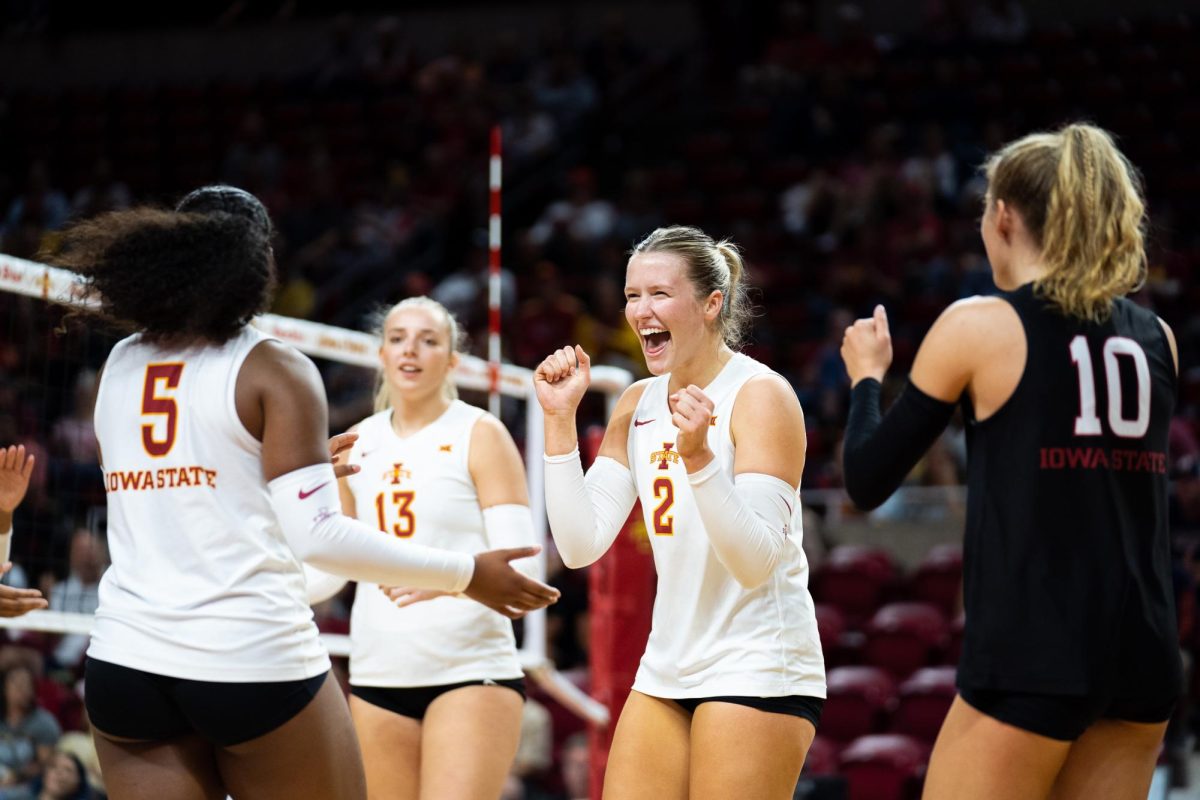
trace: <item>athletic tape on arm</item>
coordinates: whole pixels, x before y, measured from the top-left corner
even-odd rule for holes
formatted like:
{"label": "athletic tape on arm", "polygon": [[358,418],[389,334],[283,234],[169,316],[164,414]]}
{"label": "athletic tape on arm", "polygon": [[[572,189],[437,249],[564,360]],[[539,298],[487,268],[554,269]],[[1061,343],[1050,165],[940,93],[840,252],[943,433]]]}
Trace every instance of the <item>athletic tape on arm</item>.
{"label": "athletic tape on arm", "polygon": [[788,483],[773,476],[756,473],[739,473],[732,482],[714,458],[709,464],[699,471],[688,475],[692,493],[710,541],[720,561],[744,588],[753,589],[768,580],[786,546],[794,505],[799,502],[796,490]]}
{"label": "athletic tape on arm", "polygon": [[638,496],[630,469],[611,458],[597,457],[585,477],[577,448],[570,454],[545,457],[545,490],[548,522],[555,542],[566,567],[579,568],[591,564],[605,553],[625,523]]}
{"label": "athletic tape on arm", "polygon": [[356,580],[384,585],[436,589],[458,593],[467,587],[473,575],[475,559],[469,554],[436,549],[410,543],[403,543],[343,514],[332,465],[326,463],[301,468],[271,481],[268,486],[273,506],[286,539],[298,557],[321,570]]}

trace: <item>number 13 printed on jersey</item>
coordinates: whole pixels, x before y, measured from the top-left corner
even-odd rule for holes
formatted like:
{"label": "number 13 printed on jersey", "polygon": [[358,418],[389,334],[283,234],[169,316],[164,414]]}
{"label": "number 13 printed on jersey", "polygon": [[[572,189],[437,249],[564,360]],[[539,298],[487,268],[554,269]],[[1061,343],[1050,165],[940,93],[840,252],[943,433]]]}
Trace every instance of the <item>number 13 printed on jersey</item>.
{"label": "number 13 printed on jersey", "polygon": [[[411,538],[415,533],[416,521],[411,506],[415,498],[415,491],[393,491],[389,493],[385,491],[378,494],[375,502],[380,530],[385,533],[390,533],[399,538]],[[390,505],[395,509],[398,519],[389,527],[387,509],[389,504],[387,498],[390,493]]]}

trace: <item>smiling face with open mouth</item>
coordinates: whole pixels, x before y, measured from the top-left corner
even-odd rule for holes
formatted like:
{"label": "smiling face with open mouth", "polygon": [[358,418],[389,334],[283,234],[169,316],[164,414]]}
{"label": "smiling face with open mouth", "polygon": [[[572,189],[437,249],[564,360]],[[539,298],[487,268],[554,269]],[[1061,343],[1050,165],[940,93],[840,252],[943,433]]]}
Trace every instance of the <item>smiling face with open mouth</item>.
{"label": "smiling face with open mouth", "polygon": [[636,253],[630,260],[627,269],[625,292],[627,321],[640,340],[648,369],[654,376],[677,371],[680,366],[696,358],[707,334],[707,324],[703,304],[696,296],[695,285],[687,278],[686,263],[680,255],[664,251]]}
{"label": "smiling face with open mouth", "polygon": [[421,306],[395,308],[385,321],[383,342],[380,349],[380,359],[386,381],[393,395],[408,400],[417,399],[441,390],[456,359],[450,342],[447,320],[433,308]]}

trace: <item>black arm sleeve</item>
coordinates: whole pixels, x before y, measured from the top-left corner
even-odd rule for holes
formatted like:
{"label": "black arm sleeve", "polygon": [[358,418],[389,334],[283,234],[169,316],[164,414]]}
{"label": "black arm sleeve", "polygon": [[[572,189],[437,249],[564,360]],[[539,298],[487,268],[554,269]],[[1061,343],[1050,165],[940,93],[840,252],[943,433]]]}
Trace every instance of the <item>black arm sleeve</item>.
{"label": "black arm sleeve", "polygon": [[880,402],[881,385],[877,380],[868,378],[860,381],[852,390],[850,411],[843,444],[843,471],[846,490],[855,505],[864,510],[874,509],[885,501],[896,489],[945,428],[953,413],[955,405],[930,397],[910,382],[885,416],[881,415]]}

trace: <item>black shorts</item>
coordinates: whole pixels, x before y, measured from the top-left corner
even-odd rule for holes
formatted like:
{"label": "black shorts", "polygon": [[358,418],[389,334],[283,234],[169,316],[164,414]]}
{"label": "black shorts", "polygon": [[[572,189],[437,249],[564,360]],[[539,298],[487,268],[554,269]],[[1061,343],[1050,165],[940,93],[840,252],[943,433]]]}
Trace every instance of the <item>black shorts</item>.
{"label": "black shorts", "polygon": [[461,688],[480,685],[505,687],[518,693],[523,700],[526,696],[524,678],[515,679],[489,679],[468,681],[442,685],[415,687],[376,687],[351,685],[351,694],[373,705],[403,716],[419,720],[423,719],[431,703],[443,694]]}
{"label": "black shorts", "polygon": [[1178,692],[1164,691],[1161,697],[1123,698],[1100,698],[1083,695],[1054,695],[959,687],[959,693],[963,700],[977,710],[1000,721],[1036,734],[1063,741],[1073,741],[1079,738],[1087,728],[1100,719],[1112,719],[1149,724],[1165,722],[1170,718],[1178,698]]}
{"label": "black shorts", "polygon": [[668,698],[680,706],[689,713],[693,713],[700,704],[711,702],[720,702],[744,706],[764,711],[800,717],[809,721],[816,727],[818,727],[825,699],[808,696],[795,696],[769,697],[735,696],[716,696],[697,698]]}
{"label": "black shorts", "polygon": [[251,740],[270,732],[291,719],[308,705],[323,685],[328,672],[303,680],[280,682],[234,683],[188,680],[151,673],[88,658],[85,669],[85,705],[92,724],[97,730],[110,736],[139,741],[160,741],[194,733],[219,746],[227,747]]}

